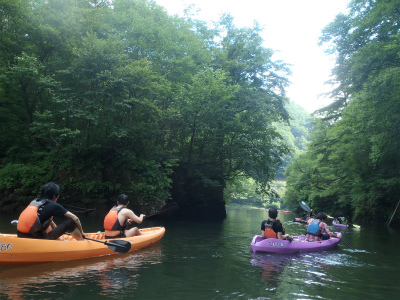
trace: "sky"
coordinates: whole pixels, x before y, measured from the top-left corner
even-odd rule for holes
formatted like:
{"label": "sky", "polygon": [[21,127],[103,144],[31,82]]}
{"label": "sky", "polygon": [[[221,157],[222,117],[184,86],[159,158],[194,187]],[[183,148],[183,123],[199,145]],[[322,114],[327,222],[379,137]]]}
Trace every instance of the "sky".
{"label": "sky", "polygon": [[164,7],[169,14],[183,16],[183,10],[192,3],[199,11],[197,18],[206,21],[218,21],[222,13],[228,12],[233,16],[236,27],[251,27],[256,20],[264,29],[262,36],[264,40],[264,46],[275,50],[272,60],[282,60],[291,65],[292,74],[289,78],[291,84],[286,91],[290,100],[300,105],[310,113],[329,104],[333,100],[319,95],[331,91],[332,86],[323,83],[330,79],[331,70],[334,65],[334,58],[324,53],[324,48],[318,45],[318,40],[324,27],[334,20],[335,16],[340,13],[346,13],[347,5],[350,0],[247,0],[243,1],[225,0],[154,0],[157,4]]}

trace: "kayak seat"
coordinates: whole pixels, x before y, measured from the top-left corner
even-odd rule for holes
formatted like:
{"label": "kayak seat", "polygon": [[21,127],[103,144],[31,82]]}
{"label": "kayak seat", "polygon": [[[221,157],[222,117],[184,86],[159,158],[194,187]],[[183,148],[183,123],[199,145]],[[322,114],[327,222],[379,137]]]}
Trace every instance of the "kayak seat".
{"label": "kayak seat", "polygon": [[90,236],[87,236],[94,239],[100,239],[100,240],[104,239],[105,235],[104,232],[99,232],[101,233],[96,233],[90,234]]}

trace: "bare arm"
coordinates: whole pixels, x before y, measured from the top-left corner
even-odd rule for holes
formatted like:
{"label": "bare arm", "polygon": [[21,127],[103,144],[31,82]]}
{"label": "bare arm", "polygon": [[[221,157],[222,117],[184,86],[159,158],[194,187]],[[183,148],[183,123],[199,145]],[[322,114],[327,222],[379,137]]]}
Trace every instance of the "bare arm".
{"label": "bare arm", "polygon": [[139,218],[136,214],[134,214],[132,210],[128,209],[124,209],[124,217],[125,215],[126,219],[130,219],[135,222],[139,224],[141,224],[143,222],[144,214],[140,214]]}
{"label": "bare arm", "polygon": [[324,226],[323,224],[326,234],[327,232],[329,236],[332,237],[337,237],[337,235],[335,233],[331,232],[328,226],[324,223]]}
{"label": "bare arm", "polygon": [[283,235],[282,232],[278,232],[277,235],[278,239],[283,239],[290,238],[290,235],[288,234]]}
{"label": "bare arm", "polygon": [[84,235],[83,231],[79,218],[72,213],[68,211],[68,212],[64,214],[64,216],[72,219],[76,224],[82,235]]}

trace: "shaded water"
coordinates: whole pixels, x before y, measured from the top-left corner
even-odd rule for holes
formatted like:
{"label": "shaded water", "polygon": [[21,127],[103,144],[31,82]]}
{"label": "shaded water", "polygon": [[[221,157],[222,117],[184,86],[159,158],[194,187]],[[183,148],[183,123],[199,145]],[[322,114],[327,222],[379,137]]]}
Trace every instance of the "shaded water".
{"label": "shaded water", "polygon": [[[253,236],[260,233],[261,221],[267,218],[267,211],[258,209],[228,207],[227,219],[219,223],[154,220],[146,220],[141,227],[166,226],[166,233],[160,242],[148,248],[131,253],[83,260],[15,266],[0,266],[0,299],[185,299],[393,299],[397,299],[400,294],[399,255],[400,229],[382,227],[364,226],[360,229],[347,229],[341,230],[344,239],[355,251],[341,242],[335,250],[287,255],[256,253],[251,252],[250,243]],[[298,223],[292,223],[295,214],[280,214],[279,217],[284,224],[288,234],[304,234],[305,226]],[[102,221],[81,217],[85,232],[96,231],[100,229]],[[11,233],[16,229],[10,226],[11,217],[0,215],[0,232]]]}

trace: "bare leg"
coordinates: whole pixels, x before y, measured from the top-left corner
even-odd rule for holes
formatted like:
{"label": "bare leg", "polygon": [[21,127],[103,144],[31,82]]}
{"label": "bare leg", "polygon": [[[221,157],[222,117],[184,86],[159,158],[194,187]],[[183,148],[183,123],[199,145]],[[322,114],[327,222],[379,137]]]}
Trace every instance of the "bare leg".
{"label": "bare leg", "polygon": [[125,233],[126,237],[129,237],[142,235],[142,234],[138,228],[136,227],[132,228],[128,230],[125,230]]}
{"label": "bare leg", "polygon": [[75,230],[71,232],[72,237],[77,240],[83,240],[83,238],[81,234],[79,229],[77,227]]}

